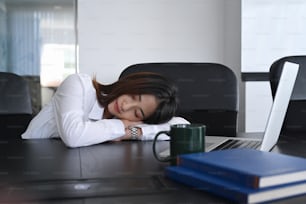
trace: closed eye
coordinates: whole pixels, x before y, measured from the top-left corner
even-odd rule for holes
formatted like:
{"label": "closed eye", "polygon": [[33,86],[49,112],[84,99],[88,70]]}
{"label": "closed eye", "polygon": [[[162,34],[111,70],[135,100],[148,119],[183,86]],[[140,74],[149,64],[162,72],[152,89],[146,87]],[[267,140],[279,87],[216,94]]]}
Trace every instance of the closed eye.
{"label": "closed eye", "polygon": [[141,109],[137,109],[139,110],[135,110],[135,117],[141,120],[143,120],[144,119]]}
{"label": "closed eye", "polygon": [[[144,111],[140,108],[139,111],[140,109],[141,116],[143,120],[145,117]],[[140,94],[139,96],[139,102],[143,101],[142,100],[142,96]]]}
{"label": "closed eye", "polygon": [[[136,109],[134,115],[135,113],[135,117],[141,120],[143,120],[145,117],[144,111],[140,108],[138,109]],[[142,100],[142,95],[140,94],[138,95],[132,95],[133,100],[135,100],[139,102],[140,104]]]}

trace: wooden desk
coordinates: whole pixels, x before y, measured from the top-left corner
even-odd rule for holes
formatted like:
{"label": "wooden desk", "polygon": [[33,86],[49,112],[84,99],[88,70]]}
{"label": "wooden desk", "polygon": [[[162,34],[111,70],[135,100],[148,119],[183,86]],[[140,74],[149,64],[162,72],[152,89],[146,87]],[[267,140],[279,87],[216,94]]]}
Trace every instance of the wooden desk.
{"label": "wooden desk", "polygon": [[[153,157],[152,150],[152,142],[127,142],[107,143],[88,147],[72,149],[67,148],[60,140],[0,140],[0,203],[5,202],[14,202],[27,201],[31,203],[137,203],[145,204],[146,203],[222,203],[229,203],[229,201],[205,192],[196,190],[179,184],[166,179],[163,175],[164,169],[168,164],[159,162]],[[306,143],[304,139],[293,137],[288,137],[281,141],[274,151],[306,157]],[[306,196],[302,196],[275,202],[276,203],[306,203]],[[168,142],[160,142],[160,145],[166,145]]]}

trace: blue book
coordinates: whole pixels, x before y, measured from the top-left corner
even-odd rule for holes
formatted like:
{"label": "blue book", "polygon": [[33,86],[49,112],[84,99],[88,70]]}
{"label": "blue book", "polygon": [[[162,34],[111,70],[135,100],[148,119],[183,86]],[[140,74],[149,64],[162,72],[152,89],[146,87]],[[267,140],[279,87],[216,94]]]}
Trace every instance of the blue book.
{"label": "blue book", "polygon": [[198,172],[190,169],[178,166],[171,166],[166,168],[166,177],[178,182],[188,185],[195,188],[199,190],[203,190],[239,203],[259,203],[273,201],[287,198],[299,195],[306,194],[306,182],[304,181],[299,182],[260,189],[255,189],[246,187],[233,182],[216,177],[202,172]]}
{"label": "blue book", "polygon": [[198,153],[179,155],[178,158],[177,165],[222,178],[254,189],[267,187],[305,180],[306,180],[306,159],[298,157],[281,154],[280,153],[266,152],[250,149],[230,149],[226,150],[214,151],[206,153]]}

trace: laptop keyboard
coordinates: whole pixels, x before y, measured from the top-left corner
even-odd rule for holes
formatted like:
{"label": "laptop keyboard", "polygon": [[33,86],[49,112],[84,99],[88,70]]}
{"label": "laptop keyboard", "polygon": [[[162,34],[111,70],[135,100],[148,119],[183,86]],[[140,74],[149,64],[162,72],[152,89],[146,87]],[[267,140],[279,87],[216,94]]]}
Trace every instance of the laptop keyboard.
{"label": "laptop keyboard", "polygon": [[257,141],[249,140],[251,141],[245,140],[227,140],[227,141],[215,148],[215,150],[229,149],[238,148],[245,148],[256,149],[261,145],[261,141]]}

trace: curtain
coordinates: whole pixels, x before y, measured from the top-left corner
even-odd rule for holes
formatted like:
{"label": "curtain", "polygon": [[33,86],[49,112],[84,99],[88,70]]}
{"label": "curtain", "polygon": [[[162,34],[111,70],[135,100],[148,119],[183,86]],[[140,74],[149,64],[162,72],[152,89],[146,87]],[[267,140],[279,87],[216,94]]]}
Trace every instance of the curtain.
{"label": "curtain", "polygon": [[40,34],[39,23],[40,19],[36,11],[30,8],[26,9],[17,6],[15,7],[9,7],[7,14],[8,49],[7,66],[7,71],[10,72],[16,73],[20,75],[40,75]]}
{"label": "curtain", "polygon": [[6,26],[6,7],[4,1],[2,1],[0,0],[0,71],[5,71],[7,68],[7,33]]}
{"label": "curtain", "polygon": [[64,0],[60,2],[51,0],[45,1],[28,1],[18,0],[12,1],[8,0],[6,1],[0,0],[0,71],[4,71],[16,73],[20,75],[35,76],[41,76],[42,72],[46,75],[51,77],[56,75],[61,80],[67,75],[76,71],[76,44],[75,13],[74,0]]}

